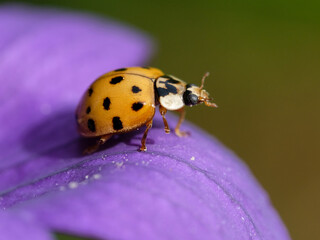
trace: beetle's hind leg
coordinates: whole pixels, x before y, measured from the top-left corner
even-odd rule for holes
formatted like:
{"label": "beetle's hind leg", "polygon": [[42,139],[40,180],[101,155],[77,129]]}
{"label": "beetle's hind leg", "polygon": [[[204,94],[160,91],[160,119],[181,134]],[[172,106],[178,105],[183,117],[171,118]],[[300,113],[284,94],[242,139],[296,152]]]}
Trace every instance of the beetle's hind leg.
{"label": "beetle's hind leg", "polygon": [[112,137],[112,134],[109,134],[101,136],[99,140],[95,143],[97,144],[88,147],[84,150],[83,154],[91,154],[97,151],[101,145],[102,145],[108,140]]}
{"label": "beetle's hind leg", "polygon": [[151,119],[148,123],[147,121],[146,127],[147,127],[142,138],[141,143],[140,151],[144,151],[143,152],[147,151],[146,142],[147,135],[150,128],[152,127],[153,119]]}

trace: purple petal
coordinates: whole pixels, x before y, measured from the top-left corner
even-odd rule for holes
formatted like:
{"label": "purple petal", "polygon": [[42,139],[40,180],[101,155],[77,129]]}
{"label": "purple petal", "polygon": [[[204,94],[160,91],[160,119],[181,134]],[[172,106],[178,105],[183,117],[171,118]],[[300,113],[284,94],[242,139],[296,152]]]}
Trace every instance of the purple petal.
{"label": "purple petal", "polygon": [[[191,137],[179,138],[173,134],[165,135],[160,115],[156,115],[154,125],[149,134],[147,142],[148,150],[145,154],[137,151],[142,135],[141,131],[115,136],[98,152],[89,156],[82,156],[81,152],[90,142],[79,137],[75,129],[74,113],[77,102],[90,82],[101,74],[115,68],[143,64],[149,55],[150,43],[144,36],[113,22],[107,22],[82,15],[27,8],[3,7],[0,11],[0,30],[3,35],[0,41],[0,49],[4,54],[0,61],[0,79],[4,79],[0,94],[2,110],[0,136],[0,207],[6,211],[0,212],[0,224],[8,219],[8,224],[24,232],[24,222],[30,225],[30,238],[40,236],[44,239],[50,239],[49,230],[105,239],[290,239],[285,227],[270,203],[267,195],[251,174],[247,167],[231,152],[210,136],[186,122],[182,128],[191,132]],[[178,119],[169,115],[169,124],[172,129]],[[10,236],[0,227],[0,236]]]}
{"label": "purple petal", "polygon": [[3,213],[0,213],[0,231],[1,235],[0,239],[20,240],[25,239],[28,235],[28,239],[37,240],[54,240],[53,236],[49,232],[46,226],[42,226],[38,221],[34,221],[33,217],[30,215],[24,214],[26,215],[13,214],[7,212]]}
{"label": "purple petal", "polygon": [[0,47],[1,51],[0,66],[0,78],[2,82],[0,90],[0,102],[2,112],[0,134],[2,138],[0,145],[1,153],[0,172],[11,166],[20,167],[23,162],[28,165],[31,157],[38,165],[38,169],[34,169],[32,163],[26,174],[16,173],[9,170],[1,174],[5,181],[0,183],[0,190],[19,184],[26,180],[39,176],[73,162],[57,161],[52,160],[48,163],[33,157],[44,151],[55,148],[70,142],[77,135],[74,126],[66,127],[65,122],[74,122],[75,104],[91,81],[103,73],[112,69],[132,65],[139,65],[144,62],[150,54],[150,41],[144,36],[113,22],[102,21],[78,14],[70,14],[53,11],[8,6],[0,9],[0,27],[2,43]]}

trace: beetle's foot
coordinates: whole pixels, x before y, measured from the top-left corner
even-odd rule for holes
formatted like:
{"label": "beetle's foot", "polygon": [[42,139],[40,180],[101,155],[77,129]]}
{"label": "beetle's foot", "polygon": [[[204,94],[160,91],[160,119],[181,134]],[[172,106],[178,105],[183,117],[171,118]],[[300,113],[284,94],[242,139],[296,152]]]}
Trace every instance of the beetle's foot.
{"label": "beetle's foot", "polygon": [[83,151],[83,155],[88,155],[93,153],[97,151],[100,145],[98,144],[94,145],[88,147]]}
{"label": "beetle's foot", "polygon": [[175,129],[175,134],[180,137],[186,137],[190,135],[190,132],[184,131],[180,131],[180,129]]}
{"label": "beetle's foot", "polygon": [[85,155],[91,154],[97,151],[101,145],[103,145],[106,141],[112,137],[112,134],[106,134],[108,135],[101,136],[99,140],[97,141],[95,145],[90,146],[85,149],[83,153]]}
{"label": "beetle's foot", "polygon": [[166,134],[170,134],[170,129],[168,128],[166,128],[164,129]]}
{"label": "beetle's foot", "polygon": [[139,150],[141,152],[146,152],[147,151],[147,147],[145,146],[141,146]]}

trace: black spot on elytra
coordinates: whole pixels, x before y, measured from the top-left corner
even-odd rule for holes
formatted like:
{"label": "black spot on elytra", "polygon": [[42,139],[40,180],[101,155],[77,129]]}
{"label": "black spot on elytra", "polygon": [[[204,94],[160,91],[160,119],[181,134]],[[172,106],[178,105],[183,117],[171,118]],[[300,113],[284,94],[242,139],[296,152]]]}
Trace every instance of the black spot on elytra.
{"label": "black spot on elytra", "polygon": [[89,96],[91,96],[93,92],[93,89],[91,87],[88,91]]}
{"label": "black spot on elytra", "polygon": [[121,130],[123,128],[122,121],[121,122],[120,117],[113,117],[113,121],[112,119],[113,125],[113,129],[116,130]]}
{"label": "black spot on elytra", "polygon": [[95,124],[94,120],[92,119],[88,119],[88,128],[91,132],[95,132],[96,131]]}
{"label": "black spot on elytra", "polygon": [[137,93],[141,91],[142,91],[139,87],[135,86],[132,87],[132,91],[133,93]]}
{"label": "black spot on elytra", "polygon": [[119,76],[112,78],[110,82],[110,84],[116,84],[120,82],[124,79],[122,76]]}
{"label": "black spot on elytra", "polygon": [[91,111],[90,105],[89,107],[87,107],[86,112],[88,115]]}
{"label": "black spot on elytra", "polygon": [[138,111],[143,107],[143,103],[139,102],[134,103],[132,104],[132,108],[134,111]]}
{"label": "black spot on elytra", "polygon": [[111,101],[110,100],[108,97],[106,97],[103,102],[103,105],[105,110],[109,110],[110,108]]}
{"label": "black spot on elytra", "polygon": [[128,69],[126,68],[122,68],[114,70],[116,72],[122,71],[126,71]]}

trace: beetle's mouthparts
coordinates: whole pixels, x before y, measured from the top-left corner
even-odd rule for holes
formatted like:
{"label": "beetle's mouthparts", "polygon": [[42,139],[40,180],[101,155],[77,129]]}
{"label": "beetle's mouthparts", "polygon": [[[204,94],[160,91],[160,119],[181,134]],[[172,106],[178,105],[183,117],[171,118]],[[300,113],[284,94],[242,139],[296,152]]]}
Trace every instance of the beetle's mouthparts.
{"label": "beetle's mouthparts", "polygon": [[209,107],[212,107],[217,108],[218,106],[218,105],[207,100],[208,101],[204,101],[205,105]]}
{"label": "beetle's mouthparts", "polygon": [[211,107],[217,108],[218,107],[217,104],[216,104],[212,102],[209,102],[214,99],[210,98],[204,97],[199,97],[199,102],[201,102],[205,103],[206,106]]}

